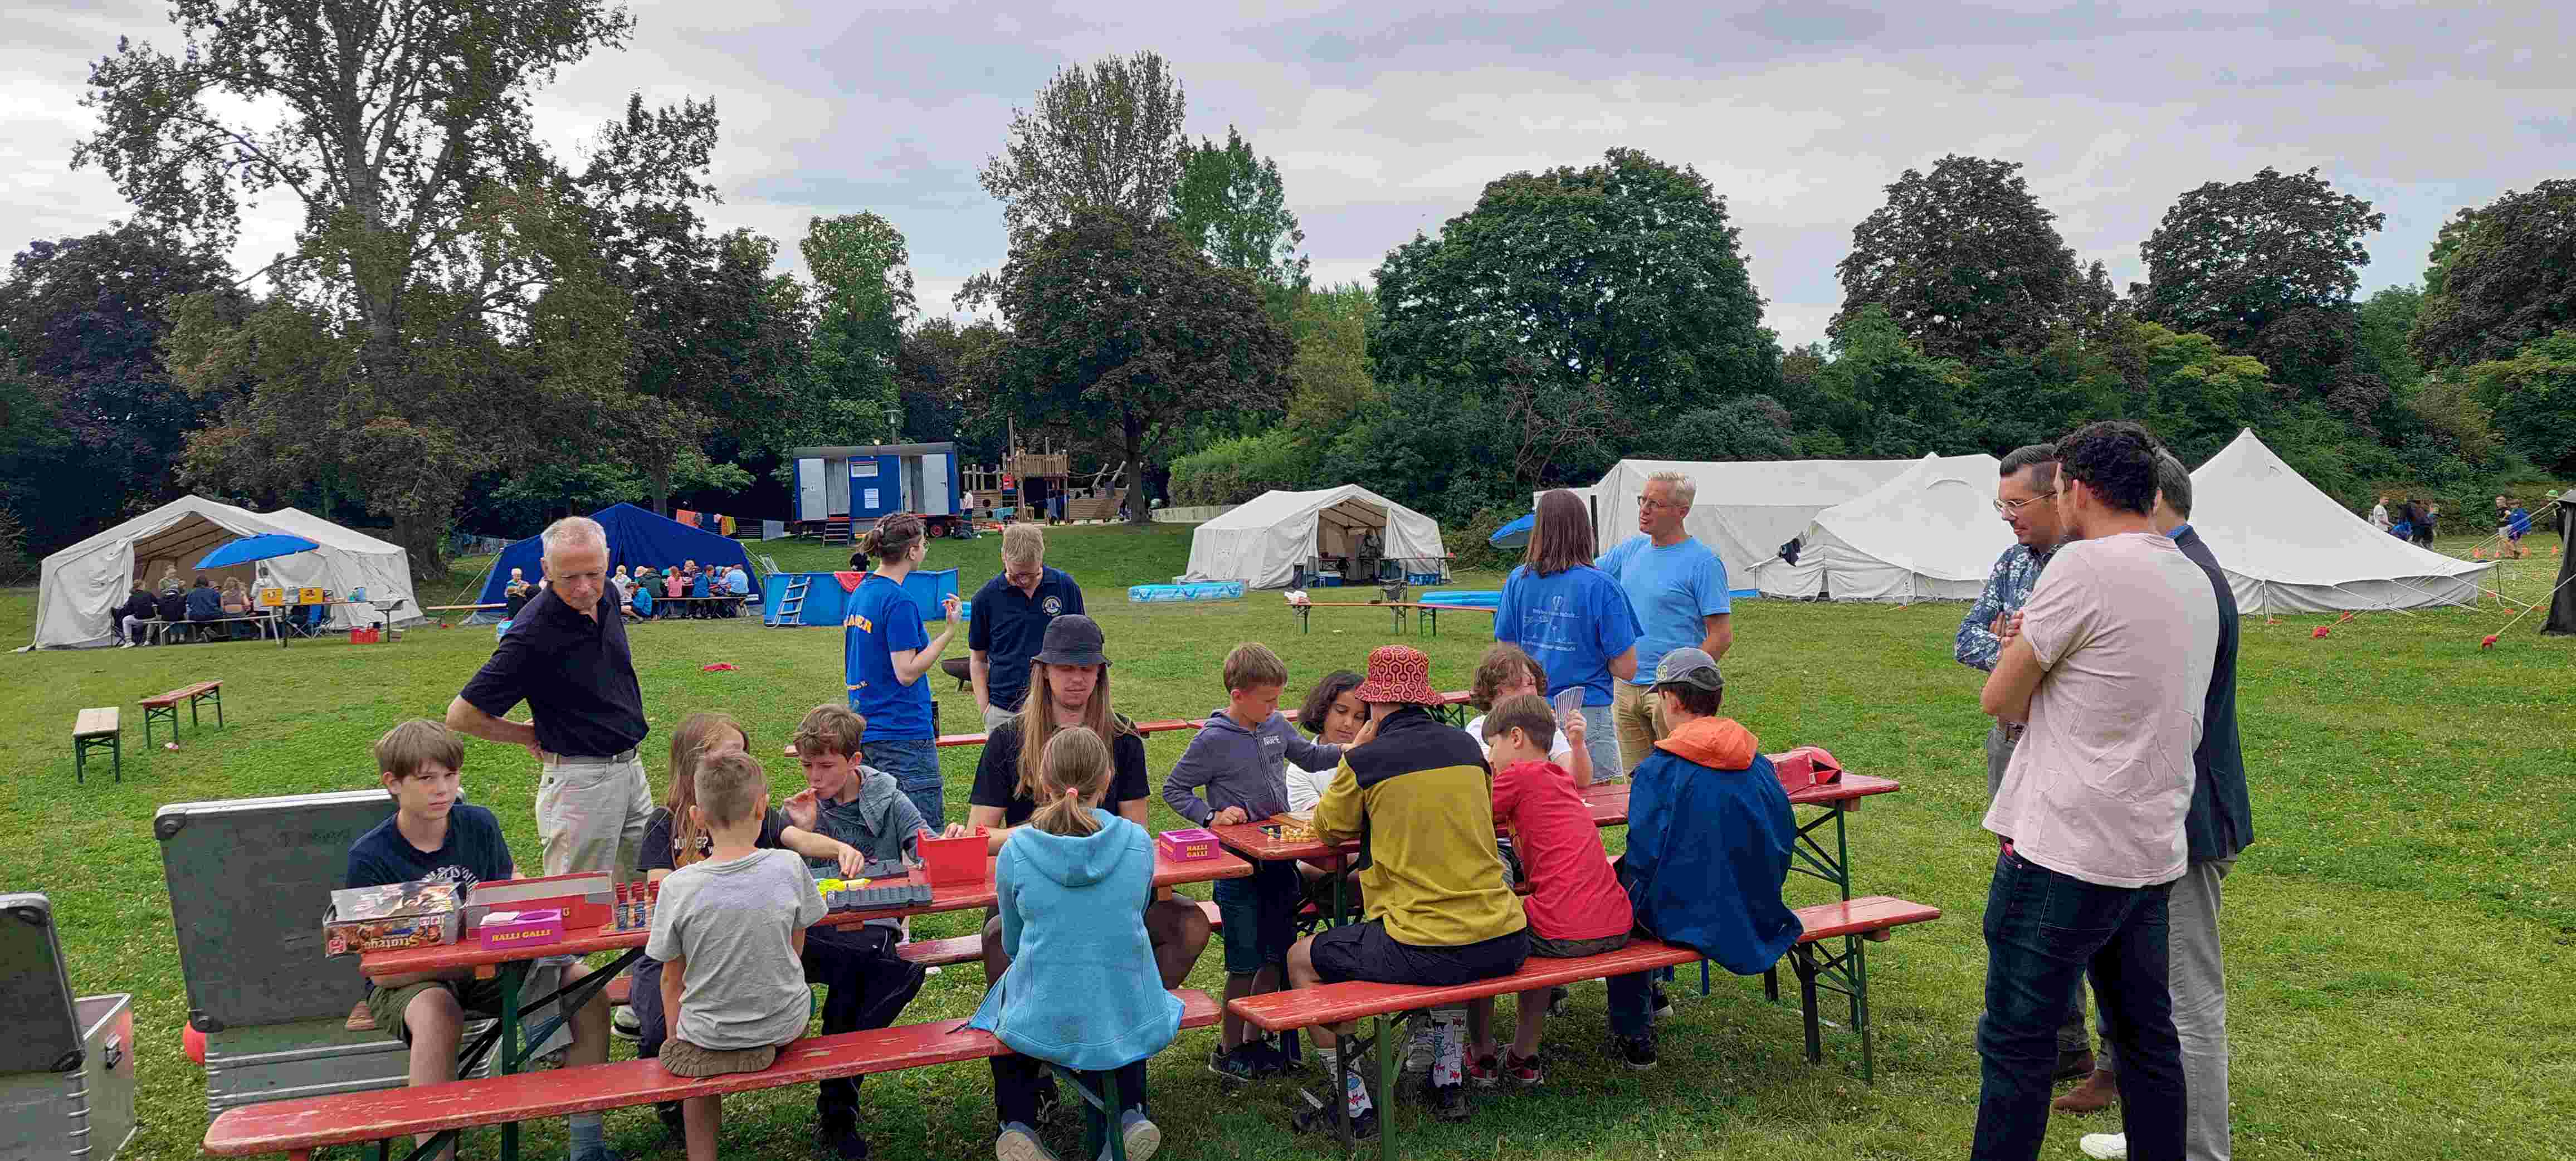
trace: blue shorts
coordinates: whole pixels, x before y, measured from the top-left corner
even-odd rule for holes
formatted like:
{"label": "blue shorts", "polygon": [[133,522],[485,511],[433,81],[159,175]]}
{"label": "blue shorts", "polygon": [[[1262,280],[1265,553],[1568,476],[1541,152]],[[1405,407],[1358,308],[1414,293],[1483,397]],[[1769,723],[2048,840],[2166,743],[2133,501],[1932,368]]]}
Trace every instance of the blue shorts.
{"label": "blue shorts", "polygon": [[1229,974],[1250,975],[1269,965],[1284,964],[1294,937],[1294,918],[1303,896],[1302,882],[1293,862],[1253,862],[1254,873],[1250,877],[1216,880],[1214,894],[1222,923],[1225,968]]}

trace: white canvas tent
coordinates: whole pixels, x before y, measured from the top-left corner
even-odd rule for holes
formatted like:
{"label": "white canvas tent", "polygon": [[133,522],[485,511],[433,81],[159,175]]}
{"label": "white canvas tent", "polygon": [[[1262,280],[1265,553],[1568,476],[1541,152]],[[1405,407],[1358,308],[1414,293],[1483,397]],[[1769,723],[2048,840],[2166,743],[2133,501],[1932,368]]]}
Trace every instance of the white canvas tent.
{"label": "white canvas tent", "polygon": [[2014,542],[2012,532],[1991,507],[2000,464],[1994,456],[1975,454],[1951,457],[1925,456],[1897,477],[1862,496],[1822,511],[1800,535],[1801,551],[1796,565],[1775,558],[1755,572],[1765,596],[1881,601],[1972,600],[1978,596],[1995,560]]}
{"label": "white canvas tent", "polygon": [[2192,525],[2211,548],[2243,613],[2345,611],[2475,604],[2487,564],[2474,563],[2419,548],[2381,532],[2309,483],[2248,430],[2192,473],[2194,492]]}
{"label": "white canvas tent", "polygon": [[1297,568],[1319,557],[1349,557],[1364,532],[1377,531],[1383,542],[1381,559],[1430,561],[1446,557],[1438,525],[1432,519],[1356,485],[1304,492],[1270,491],[1196,528],[1184,582],[1241,581],[1251,588],[1281,588],[1290,584]]}
{"label": "white canvas tent", "polygon": [[1638,498],[1650,474],[1679,471],[1696,481],[1696,493],[1684,530],[1716,553],[1727,569],[1730,586],[1738,590],[1754,587],[1756,571],[1775,558],[1780,546],[1800,533],[1823,510],[1866,494],[1912,467],[1911,459],[1693,462],[1689,461],[1621,460],[1593,487],[1575,490],[1592,511],[1598,551],[1604,551],[1638,533]]}
{"label": "white canvas tent", "polygon": [[[127,598],[132,580],[141,579],[155,586],[167,570],[189,584],[196,576],[193,565],[215,549],[238,538],[265,533],[290,533],[316,542],[318,549],[245,565],[207,571],[217,581],[236,578],[255,588],[265,570],[272,584],[288,588],[323,587],[344,594],[364,585],[371,600],[401,599],[407,603],[393,614],[397,624],[419,619],[407,554],[404,549],[293,508],[258,513],[190,495],[127,521],[46,557],[41,566],[34,648],[97,647],[114,643],[111,610]],[[334,605],[328,625],[345,629],[353,623],[347,608]],[[357,620],[375,623],[371,612]]]}

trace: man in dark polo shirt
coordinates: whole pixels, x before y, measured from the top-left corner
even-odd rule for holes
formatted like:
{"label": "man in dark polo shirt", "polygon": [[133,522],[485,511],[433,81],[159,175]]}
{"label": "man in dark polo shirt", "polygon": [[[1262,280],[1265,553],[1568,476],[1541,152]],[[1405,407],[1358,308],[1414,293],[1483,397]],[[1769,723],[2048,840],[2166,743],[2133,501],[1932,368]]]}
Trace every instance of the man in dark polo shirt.
{"label": "man in dark polo shirt", "polygon": [[[603,871],[623,880],[636,864],[652,803],[637,748],[648,732],[622,618],[602,598],[608,587],[608,546],[603,528],[590,518],[570,517],[551,524],[543,534],[542,568],[549,582],[521,611],[489,660],[452,702],[445,717],[450,728],[485,740],[524,746],[542,765],[536,808],[545,875]],[[502,717],[524,701],[533,721],[522,724]]]}
{"label": "man in dark polo shirt", "polygon": [[989,732],[1018,713],[1027,690],[1031,663],[1039,651],[1048,624],[1058,615],[1085,613],[1082,592],[1070,575],[1044,565],[1044,532],[1035,524],[1012,524],[1005,529],[1002,550],[1003,571],[974,594],[969,634],[971,680],[985,729]]}

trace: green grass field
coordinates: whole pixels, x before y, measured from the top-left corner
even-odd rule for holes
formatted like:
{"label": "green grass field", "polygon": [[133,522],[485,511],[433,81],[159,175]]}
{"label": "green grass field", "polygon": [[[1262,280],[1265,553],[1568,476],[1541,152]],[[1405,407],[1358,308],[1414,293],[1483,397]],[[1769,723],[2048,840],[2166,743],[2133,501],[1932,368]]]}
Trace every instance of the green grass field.
{"label": "green grass field", "polygon": [[[2576,1100],[2576,689],[2576,641],[2540,637],[2528,618],[2491,652],[2477,647],[2507,616],[2488,609],[2363,616],[2313,640],[2319,615],[2247,622],[2241,709],[2259,836],[2230,879],[2225,925],[2239,1158],[2564,1158]],[[1878,1082],[1858,1081],[1856,1042],[1829,1028],[1823,1068],[1802,1062],[1796,1007],[1763,1003],[1757,981],[1721,976],[1707,999],[1686,988],[1658,1071],[1634,1075],[1606,1058],[1600,986],[1578,987],[1571,1016],[1550,1025],[1548,1084],[1536,1092],[1479,1094],[1471,1123],[1435,1126],[1408,1102],[1397,1115],[1405,1156],[1446,1158],[1951,1157],[1964,1152],[1973,1123],[1984,954],[1978,926],[1993,846],[1977,825],[1985,802],[1976,676],[1949,658],[1959,606],[1862,607],[1753,602],[1739,607],[1727,706],[1773,750],[1816,742],[1859,771],[1906,783],[1851,817],[1857,887],[1943,906],[1948,915],[1872,949]],[[370,742],[400,718],[437,715],[492,647],[489,628],[431,628],[385,646],[241,644],[9,656],[0,743],[22,756],[0,780],[0,888],[53,894],[76,991],[134,993],[142,1087],[134,1158],[190,1157],[204,1129],[202,1076],[178,1051],[185,1004],[150,817],[162,803],[371,786]],[[1122,588],[1181,572],[1187,528],[1058,530],[1049,560],[1080,577],[1110,638],[1117,706],[1135,717],[1198,716],[1224,700],[1214,675],[1227,648],[1252,638],[1276,647],[1296,674],[1290,693],[1390,638],[1383,614],[1323,609],[1303,637],[1275,594],[1204,606],[1130,607]],[[799,778],[777,749],[802,710],[841,695],[839,634],[734,621],[657,624],[633,632],[638,668],[657,732],[697,709],[726,709],[747,722],[778,786]],[[1332,1146],[1287,1132],[1292,1086],[1276,1081],[1228,1094],[1203,1066],[1214,1032],[1190,1032],[1155,1062],[1154,1104],[1173,1158],[1331,1156]],[[902,1072],[866,1083],[867,1131],[880,1158],[989,1156],[990,1081],[981,1064]],[[811,1092],[790,1090],[728,1101],[727,1157],[810,1157]],[[466,774],[474,800],[496,808],[523,860],[534,859],[534,764],[515,748],[471,743]],[[135,698],[208,677],[226,681],[228,730],[189,733],[179,752],[143,750]],[[127,707],[126,779],[74,785],[67,726],[83,705]],[[931,979],[904,1019],[963,1018],[981,995],[982,971],[960,966]],[[1442,687],[1463,688],[1488,627],[1467,614],[1426,646]],[[647,1111],[611,1114],[611,1142],[631,1157],[680,1157]],[[969,593],[996,569],[998,538],[933,547],[930,567],[959,567]],[[2547,592],[2558,545],[2542,536],[2502,585],[2526,599]],[[0,590],[0,639],[28,640],[35,593]],[[2053,1125],[2047,1157],[2077,1157],[2076,1136],[2118,1127],[2098,1117]],[[843,551],[782,543],[765,548],[788,568],[833,568]],[[947,752],[950,810],[962,810],[973,751]],[[533,1127],[529,1157],[562,1156],[558,1122]],[[943,689],[944,727],[972,729],[970,699]],[[1185,744],[1168,734],[1149,748],[1158,776]],[[924,937],[968,931],[961,915],[919,921]],[[1220,958],[1211,947],[1191,983],[1220,989]],[[448,583],[419,586],[434,601],[473,579],[471,561]],[[1821,884],[1793,875],[1793,904],[1822,901]],[[466,1156],[492,1157],[496,1135],[469,1135]]]}

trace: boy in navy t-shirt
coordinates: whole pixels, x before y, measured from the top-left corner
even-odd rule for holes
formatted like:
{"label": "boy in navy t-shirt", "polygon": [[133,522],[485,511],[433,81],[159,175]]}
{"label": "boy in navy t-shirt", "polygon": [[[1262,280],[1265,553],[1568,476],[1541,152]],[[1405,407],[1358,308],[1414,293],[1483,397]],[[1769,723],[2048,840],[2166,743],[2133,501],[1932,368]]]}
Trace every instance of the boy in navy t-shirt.
{"label": "boy in navy t-shirt", "polygon": [[[396,801],[397,813],[360,837],[350,848],[345,887],[354,888],[423,880],[450,882],[468,890],[479,881],[513,879],[515,866],[496,818],[488,809],[461,801],[462,738],[440,723],[417,719],[398,724],[377,742],[374,751],[383,784]],[[409,1083],[414,1086],[455,1081],[457,1054],[465,1022],[497,1017],[503,1001],[497,980],[476,980],[468,968],[449,971],[388,977],[372,981],[366,1005],[378,1028],[409,1045]],[[569,1065],[604,1063],[607,1057],[607,1007],[604,996],[596,996],[572,1017]],[[569,1117],[572,1161],[617,1161],[604,1145],[598,1113]],[[577,965],[564,969],[567,985],[587,974]]]}

